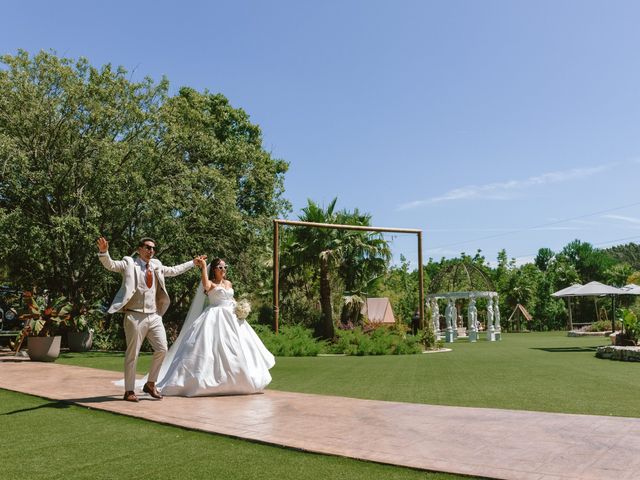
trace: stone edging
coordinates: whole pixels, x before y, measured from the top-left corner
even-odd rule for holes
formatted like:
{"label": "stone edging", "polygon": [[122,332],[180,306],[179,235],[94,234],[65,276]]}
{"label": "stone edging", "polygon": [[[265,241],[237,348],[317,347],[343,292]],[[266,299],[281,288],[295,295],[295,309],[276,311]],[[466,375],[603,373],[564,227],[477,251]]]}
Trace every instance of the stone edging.
{"label": "stone edging", "polygon": [[609,346],[601,346],[597,348],[596,357],[606,359],[625,361],[635,361],[640,362],[640,347],[626,346],[615,346],[611,345]]}
{"label": "stone edging", "polygon": [[573,330],[574,331],[569,331],[567,334],[568,337],[573,337],[592,336],[610,336],[612,332],[611,331],[593,332],[585,332]]}

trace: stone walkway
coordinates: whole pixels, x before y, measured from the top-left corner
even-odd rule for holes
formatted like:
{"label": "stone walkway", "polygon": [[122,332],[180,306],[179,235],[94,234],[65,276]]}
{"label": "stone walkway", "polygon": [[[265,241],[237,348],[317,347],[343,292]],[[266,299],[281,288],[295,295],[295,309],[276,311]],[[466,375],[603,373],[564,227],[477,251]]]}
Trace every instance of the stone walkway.
{"label": "stone walkway", "polygon": [[111,384],[122,376],[116,372],[56,364],[15,360],[11,357],[0,357],[0,388],[67,402],[172,425],[315,452],[422,469],[502,479],[554,480],[567,479],[611,479],[620,480],[640,478],[640,419],[425,405],[294,393],[268,390],[264,394],[245,396],[193,398],[168,397],[157,402],[143,394],[138,404],[121,401],[121,390]]}

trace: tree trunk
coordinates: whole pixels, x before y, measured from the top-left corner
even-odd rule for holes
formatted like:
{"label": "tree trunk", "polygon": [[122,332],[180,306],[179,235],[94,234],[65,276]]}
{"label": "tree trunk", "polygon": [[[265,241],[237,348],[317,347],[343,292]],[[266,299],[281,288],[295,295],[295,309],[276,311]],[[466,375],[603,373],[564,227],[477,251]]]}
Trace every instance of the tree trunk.
{"label": "tree trunk", "polygon": [[331,292],[331,288],[329,278],[329,265],[327,259],[321,258],[320,263],[320,299],[322,314],[321,337],[325,339],[332,339],[335,335],[332,315]]}

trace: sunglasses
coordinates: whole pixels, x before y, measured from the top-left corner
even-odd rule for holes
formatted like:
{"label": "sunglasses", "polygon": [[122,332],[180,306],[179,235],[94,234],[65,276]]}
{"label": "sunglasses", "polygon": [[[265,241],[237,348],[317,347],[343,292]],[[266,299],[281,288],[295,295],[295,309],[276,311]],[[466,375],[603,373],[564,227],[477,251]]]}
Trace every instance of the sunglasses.
{"label": "sunglasses", "polygon": [[224,265],[225,266],[219,265],[214,268],[221,270],[225,270],[225,272],[228,268],[228,266]]}
{"label": "sunglasses", "polygon": [[148,251],[156,251],[156,247],[155,246],[143,245],[143,248]]}

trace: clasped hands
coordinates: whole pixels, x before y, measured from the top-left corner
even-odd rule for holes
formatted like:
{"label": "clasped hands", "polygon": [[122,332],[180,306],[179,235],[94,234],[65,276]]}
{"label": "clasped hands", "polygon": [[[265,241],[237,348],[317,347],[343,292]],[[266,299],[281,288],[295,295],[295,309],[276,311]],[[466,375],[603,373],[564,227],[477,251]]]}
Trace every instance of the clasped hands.
{"label": "clasped hands", "polygon": [[207,256],[205,255],[199,255],[201,256],[196,256],[193,261],[195,266],[196,266],[201,269],[206,268],[206,262]]}

